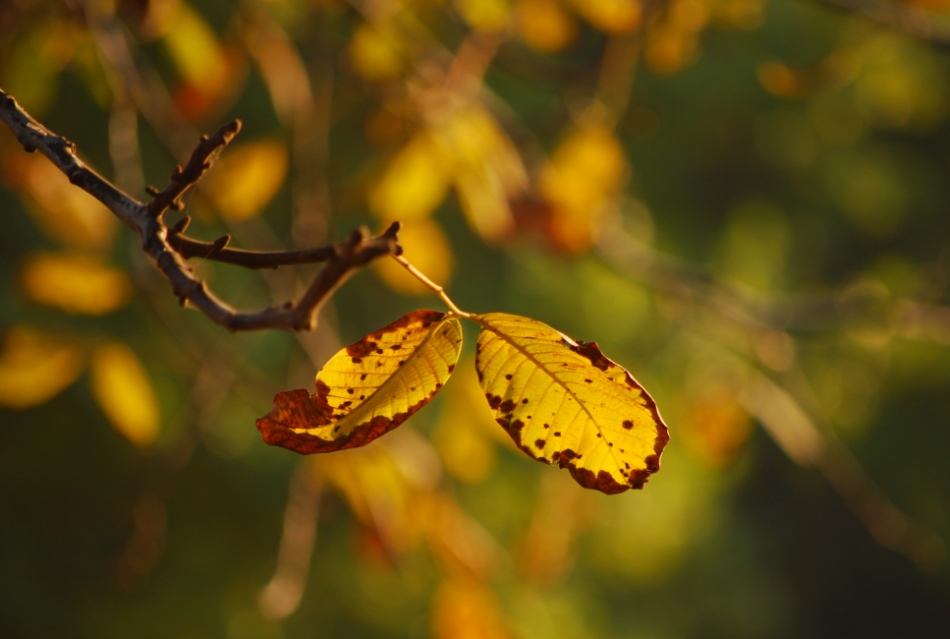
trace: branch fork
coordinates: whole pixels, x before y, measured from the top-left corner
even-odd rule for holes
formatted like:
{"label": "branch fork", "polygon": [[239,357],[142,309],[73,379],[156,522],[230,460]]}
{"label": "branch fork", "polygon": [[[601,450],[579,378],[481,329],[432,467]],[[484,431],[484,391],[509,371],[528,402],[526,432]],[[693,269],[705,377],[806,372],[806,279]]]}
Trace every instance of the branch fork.
{"label": "branch fork", "polygon": [[[169,230],[163,216],[168,210],[183,211],[182,195],[197,183],[242,127],[238,119],[222,126],[212,136],[202,136],[186,165],[174,167],[168,186],[160,191],[150,186],[147,190],[152,199],[145,204],[128,195],[83,163],[74,144],[49,130],[29,115],[12,97],[0,88],[0,119],[12,130],[26,152],[39,151],[54,163],[72,183],[99,200],[120,219],[139,233],[145,251],[171,283],[173,293],[183,305],[187,303],[201,311],[213,321],[231,331],[244,331],[265,329],[312,330],[316,325],[320,309],[342,283],[357,270],[386,255],[398,256],[403,252],[398,242],[399,222],[395,222],[382,234],[373,237],[365,227],[355,230],[342,242],[313,249],[284,251],[251,251],[229,248],[230,236],[222,236],[209,243],[185,236],[190,219],[186,216]],[[302,297],[297,301],[255,312],[239,312],[216,297],[203,281],[195,277],[185,261],[192,258],[206,259],[254,269],[271,268],[293,264],[326,262]]]}

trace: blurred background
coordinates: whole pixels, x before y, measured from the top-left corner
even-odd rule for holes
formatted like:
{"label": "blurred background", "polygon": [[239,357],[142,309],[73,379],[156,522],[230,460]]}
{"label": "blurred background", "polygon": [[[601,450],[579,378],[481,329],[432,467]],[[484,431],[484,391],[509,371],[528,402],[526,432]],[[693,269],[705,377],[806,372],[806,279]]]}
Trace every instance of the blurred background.
{"label": "blurred background", "polygon": [[[281,389],[313,388],[313,374],[337,349],[417,308],[442,308],[389,259],[355,276],[333,298],[314,333],[229,334],[178,302],[131,232],[38,154],[26,154],[0,126],[0,632],[3,637],[290,639],[300,637],[651,639],[699,637],[950,637],[950,391],[950,111],[949,4],[944,0],[848,4],[915,31],[910,35],[812,0],[5,0],[0,6],[0,85],[48,127],[77,143],[85,160],[141,200],[148,184],[161,188],[201,135],[237,116],[245,129],[187,200],[191,235],[207,241],[230,232],[233,246],[257,250],[321,246],[363,224],[377,231],[400,219],[406,256],[469,311],[523,313],[601,347],[649,389],[672,431],[661,469],[644,490],[610,497],[578,487],[567,474],[522,456],[491,418],[471,369],[475,332],[468,326],[463,362],[443,393],[404,426],[363,449],[307,458],[263,444],[254,424]],[[299,296],[317,265],[262,272],[192,261],[216,293],[241,309],[256,309]]]}

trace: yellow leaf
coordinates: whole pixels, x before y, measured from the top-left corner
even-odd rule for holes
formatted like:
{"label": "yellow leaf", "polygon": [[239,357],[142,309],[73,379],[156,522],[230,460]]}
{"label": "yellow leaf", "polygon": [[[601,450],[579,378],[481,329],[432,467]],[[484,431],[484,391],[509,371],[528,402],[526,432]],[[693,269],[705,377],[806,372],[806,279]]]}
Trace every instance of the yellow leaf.
{"label": "yellow leaf", "polygon": [[221,157],[205,181],[205,191],[224,218],[232,220],[243,220],[257,215],[271,200],[284,182],[288,165],[287,150],[282,143],[271,140],[263,140],[239,146]]}
{"label": "yellow leaf", "polygon": [[432,634],[435,639],[506,639],[513,636],[507,627],[497,598],[491,590],[481,583],[469,578],[455,577],[442,584],[434,596],[432,618]]}
{"label": "yellow leaf", "polygon": [[316,379],[316,392],[313,396],[303,389],[279,393],[275,398],[273,412],[257,420],[257,426],[268,444],[281,446],[303,454],[327,452],[362,446],[400,425],[434,397],[453,371],[460,353],[462,337],[460,324],[456,318],[436,311],[416,310],[340,351],[318,372]]}
{"label": "yellow leaf", "polygon": [[126,303],[130,297],[132,288],[128,278],[124,273],[109,266],[96,256],[75,254],[39,253],[31,257],[24,267],[21,276],[22,286],[27,297],[36,302],[60,308],[68,312],[92,315],[101,315],[112,311]]}
{"label": "yellow leaf", "polygon": [[217,93],[223,84],[227,82],[229,75],[228,63],[214,31],[201,14],[185,2],[181,2],[174,13],[168,17],[167,28],[162,37],[164,45],[182,77],[187,83],[210,93]]}
{"label": "yellow leaf", "polygon": [[109,245],[119,222],[106,207],[86,192],[70,183],[68,178],[46,158],[39,154],[29,155],[22,153],[22,148],[17,148],[8,156],[3,158],[4,181],[20,192],[25,207],[45,233],[53,239],[65,245],[81,249],[102,249]]}
{"label": "yellow leaf", "polygon": [[557,0],[520,0],[515,8],[515,24],[517,32],[523,40],[536,49],[547,53],[559,51],[575,39],[577,30],[575,22]]}
{"label": "yellow leaf", "polygon": [[[447,238],[438,223],[431,219],[420,219],[404,224],[399,234],[399,240],[404,252],[412,255],[414,264],[436,281],[446,284],[451,278],[454,264],[454,257]],[[389,287],[398,292],[409,295],[426,295],[432,292],[396,262],[390,259],[376,261],[376,271],[379,276]]]}
{"label": "yellow leaf", "polygon": [[369,24],[362,24],[357,29],[350,40],[349,49],[349,56],[355,70],[363,77],[372,80],[387,79],[399,76],[406,64],[405,56],[400,53],[398,43],[394,35]]}
{"label": "yellow leaf", "polygon": [[427,132],[423,131],[416,134],[410,141],[390,162],[378,183],[369,192],[369,207],[378,218],[385,222],[399,220],[405,222],[426,217],[444,200],[448,186],[446,158]]}
{"label": "yellow leaf", "polygon": [[578,252],[589,248],[598,230],[599,222],[604,209],[619,190],[624,178],[627,166],[622,147],[610,131],[602,127],[589,127],[577,131],[558,147],[551,160],[543,169],[539,177],[538,186],[544,198],[552,206],[552,218],[550,222],[550,232],[554,243],[570,251]]}
{"label": "yellow leaf", "polygon": [[73,382],[81,372],[83,363],[82,353],[78,347],[68,344],[28,327],[20,326],[10,330],[6,336],[0,356],[0,406],[16,409],[22,409],[44,403]]}
{"label": "yellow leaf", "polygon": [[574,0],[573,4],[575,9],[589,22],[596,28],[609,33],[629,33],[640,25],[642,10],[640,3],[636,0]]}
{"label": "yellow leaf", "polygon": [[455,4],[459,12],[474,30],[485,32],[502,31],[507,25],[511,10],[507,0],[455,0]]}
{"label": "yellow leaf", "polygon": [[93,396],[109,421],[118,431],[136,446],[143,447],[152,443],[158,435],[160,423],[158,405],[151,383],[143,366],[133,351],[123,344],[114,342],[99,347],[93,354],[90,371]]}
{"label": "yellow leaf", "polygon": [[651,474],[659,470],[661,453],[669,438],[667,430],[652,399],[627,371],[604,356],[595,343],[576,342],[548,326],[533,319],[500,313],[473,316],[482,328],[477,343],[476,365],[483,390],[496,419],[525,453],[537,460],[567,468],[579,484],[610,494],[642,488]]}

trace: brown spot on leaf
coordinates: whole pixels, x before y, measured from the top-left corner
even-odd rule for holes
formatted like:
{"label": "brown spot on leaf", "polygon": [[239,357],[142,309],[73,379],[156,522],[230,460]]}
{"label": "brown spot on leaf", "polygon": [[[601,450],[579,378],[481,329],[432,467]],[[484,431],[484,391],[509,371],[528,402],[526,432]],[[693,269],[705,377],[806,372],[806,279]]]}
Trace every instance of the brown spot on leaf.
{"label": "brown spot on leaf", "polygon": [[348,394],[354,394],[354,392],[355,392],[353,388],[348,388],[350,389],[347,389]]}
{"label": "brown spot on leaf", "polygon": [[392,346],[389,348],[393,351],[396,351],[401,349],[402,345],[400,344],[396,344]]}
{"label": "brown spot on leaf", "polygon": [[500,410],[505,413],[511,413],[514,411],[516,404],[510,398],[500,404]]}
{"label": "brown spot on leaf", "polygon": [[377,343],[368,339],[368,337],[346,347],[347,354],[356,359],[362,358],[370,354],[377,349]]}
{"label": "brown spot on leaf", "polygon": [[545,442],[544,440],[539,438],[535,442],[535,446],[540,449],[544,449]]}
{"label": "brown spot on leaf", "polygon": [[605,371],[615,364],[605,356],[600,350],[596,342],[587,343],[579,340],[576,346],[568,344],[568,348],[578,354],[588,359],[593,366],[603,371]]}
{"label": "brown spot on leaf", "polygon": [[451,364],[448,366],[448,370],[449,374],[453,373],[453,372],[455,368],[455,364]]}
{"label": "brown spot on leaf", "polygon": [[351,361],[355,364],[358,364],[362,362],[362,359],[358,357],[353,357]]}
{"label": "brown spot on leaf", "polygon": [[367,374],[365,373],[363,373],[360,378],[361,381],[365,380],[367,376]]}
{"label": "brown spot on leaf", "polygon": [[627,429],[628,430],[632,429],[634,424],[631,420],[624,420],[622,423],[623,428]]}
{"label": "brown spot on leaf", "polygon": [[589,384],[592,383],[593,380],[591,379],[586,379],[585,377],[584,382]]}
{"label": "brown spot on leaf", "polygon": [[497,410],[500,406],[502,402],[502,398],[499,396],[489,394],[485,394],[488,401],[489,405],[493,410]]}
{"label": "brown spot on leaf", "polygon": [[527,404],[529,400],[527,399],[529,398],[524,398],[521,403],[523,404]]}

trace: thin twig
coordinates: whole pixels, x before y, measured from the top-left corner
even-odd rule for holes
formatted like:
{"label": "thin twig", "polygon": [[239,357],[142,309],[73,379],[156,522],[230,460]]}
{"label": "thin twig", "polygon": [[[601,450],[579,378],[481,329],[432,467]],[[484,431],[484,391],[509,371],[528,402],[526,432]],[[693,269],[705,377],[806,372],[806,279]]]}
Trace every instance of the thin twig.
{"label": "thin twig", "polygon": [[[271,329],[310,330],[315,326],[320,307],[355,270],[384,255],[402,253],[397,236],[400,225],[395,221],[382,235],[371,237],[366,229],[355,230],[345,241],[315,252],[327,262],[298,302],[254,312],[238,312],[216,297],[203,282],[195,277],[169,239],[169,232],[162,219],[166,208],[179,208],[178,197],[199,179],[241,127],[238,120],[223,126],[211,137],[203,137],[185,168],[176,167],[169,185],[161,192],[153,191],[154,198],[149,204],[143,204],[120,190],[81,161],[74,144],[49,130],[30,116],[13,98],[0,88],[0,118],[13,132],[25,150],[31,152],[39,151],[48,158],[77,186],[96,198],[141,236],[144,250],[171,282],[174,294],[184,303],[190,303],[216,323],[232,331]],[[251,264],[256,260],[277,259],[275,253],[266,258],[258,254],[225,250],[227,236],[211,245],[210,255],[237,264],[243,255]]]}

